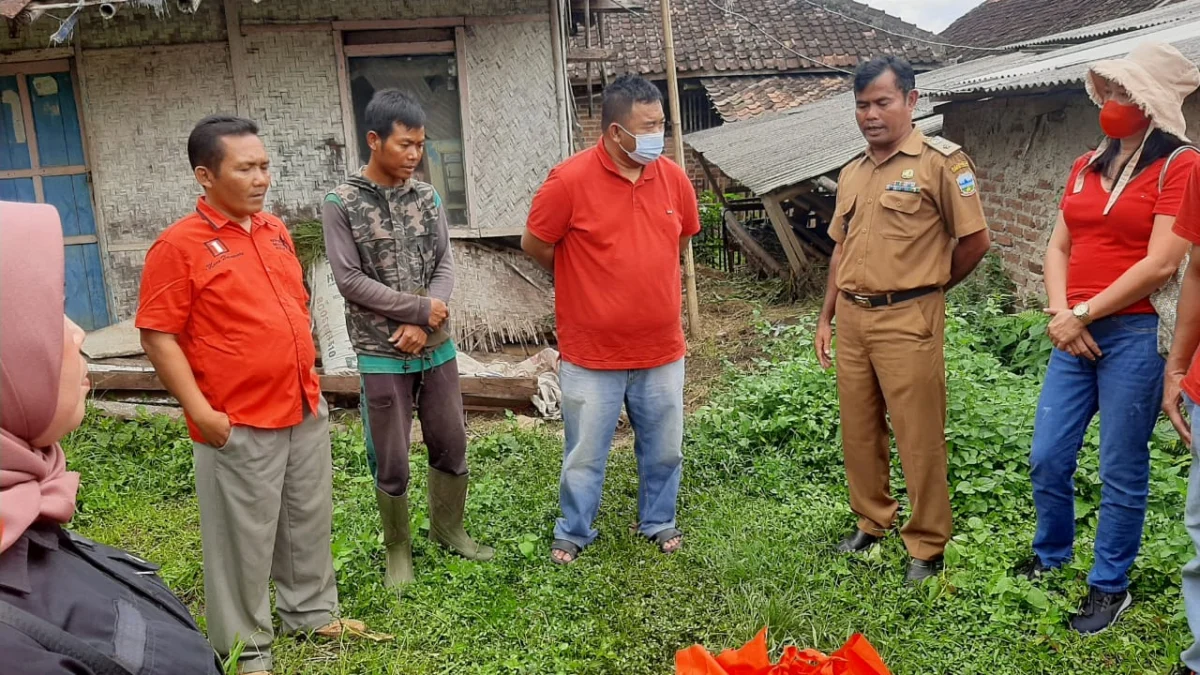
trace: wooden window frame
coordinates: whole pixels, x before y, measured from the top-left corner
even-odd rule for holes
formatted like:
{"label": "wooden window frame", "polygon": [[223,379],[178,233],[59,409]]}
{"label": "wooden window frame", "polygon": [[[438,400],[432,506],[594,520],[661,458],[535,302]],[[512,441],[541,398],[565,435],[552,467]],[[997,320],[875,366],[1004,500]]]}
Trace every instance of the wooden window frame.
{"label": "wooden window frame", "polygon": [[[451,227],[451,238],[482,236],[481,229],[475,226],[479,213],[476,202],[476,192],[473,179],[472,163],[474,136],[469,117],[469,99],[466,54],[466,29],[462,18],[402,22],[333,22],[335,52],[346,156],[345,167],[347,175],[357,168],[351,161],[357,147],[353,102],[350,89],[349,58],[392,56],[454,55],[459,96],[464,176],[466,187],[467,227]],[[454,27],[454,40],[417,42],[400,42],[357,45],[346,45],[346,33],[367,30],[414,28],[419,27]]]}

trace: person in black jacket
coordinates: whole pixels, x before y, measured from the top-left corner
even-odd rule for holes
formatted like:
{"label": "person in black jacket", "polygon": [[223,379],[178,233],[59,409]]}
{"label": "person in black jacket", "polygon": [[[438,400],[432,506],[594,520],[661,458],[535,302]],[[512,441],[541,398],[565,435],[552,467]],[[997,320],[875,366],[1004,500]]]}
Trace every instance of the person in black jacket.
{"label": "person in black jacket", "polygon": [[59,218],[53,206],[0,202],[0,443],[0,661],[5,675],[219,675],[221,663],[186,609],[155,573],[158,567],[130,553],[99,544],[63,529],[74,513],[79,474],[65,471],[65,457],[58,441],[81,424],[89,385],[86,364],[80,352],[85,333],[64,315],[64,246]]}

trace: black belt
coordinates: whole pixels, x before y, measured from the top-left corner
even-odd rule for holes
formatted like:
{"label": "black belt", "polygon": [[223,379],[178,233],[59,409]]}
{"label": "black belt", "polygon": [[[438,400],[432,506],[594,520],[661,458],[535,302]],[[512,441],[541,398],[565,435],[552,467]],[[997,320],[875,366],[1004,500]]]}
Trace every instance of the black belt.
{"label": "black belt", "polygon": [[851,302],[858,306],[866,308],[874,308],[882,306],[891,305],[915,299],[940,291],[941,287],[926,287],[899,292],[876,295],[865,295],[842,291],[845,297]]}

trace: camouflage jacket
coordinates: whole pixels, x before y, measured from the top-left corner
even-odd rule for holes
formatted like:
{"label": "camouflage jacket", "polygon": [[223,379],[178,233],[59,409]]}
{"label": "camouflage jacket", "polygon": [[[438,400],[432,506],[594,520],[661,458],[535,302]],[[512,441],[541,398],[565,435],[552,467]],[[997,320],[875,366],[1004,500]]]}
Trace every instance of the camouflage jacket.
{"label": "camouflage jacket", "polygon": [[[361,171],[333,190],[327,200],[339,203],[355,245],[363,274],[398,293],[422,296],[429,295],[440,265],[449,264],[449,245],[444,242],[444,256],[439,253],[439,237],[446,238],[448,234],[438,230],[447,228],[439,197],[431,185],[414,180],[393,188],[382,187],[362,176]],[[393,357],[400,355],[388,340],[402,323],[348,298],[346,304],[347,328],[356,353]],[[423,356],[449,339],[448,322],[439,329],[430,333]],[[445,289],[442,300],[448,302],[450,289]],[[424,302],[424,315],[428,317],[428,303]]]}

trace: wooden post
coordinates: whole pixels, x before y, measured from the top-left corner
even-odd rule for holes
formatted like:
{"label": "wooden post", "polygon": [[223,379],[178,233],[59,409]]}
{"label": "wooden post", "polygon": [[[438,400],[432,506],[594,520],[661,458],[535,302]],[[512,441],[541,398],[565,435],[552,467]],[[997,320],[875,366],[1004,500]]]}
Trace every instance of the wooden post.
{"label": "wooden post", "polygon": [[224,0],[224,11],[226,20],[227,36],[227,46],[229,53],[231,73],[237,114],[243,117],[249,116],[249,102],[247,89],[249,82],[249,75],[246,68],[246,54],[243,35],[241,31],[239,10],[237,6],[237,0]]}
{"label": "wooden post", "polygon": [[[589,60],[585,65],[586,73],[586,81],[588,101],[588,110],[590,118],[595,118],[592,68],[592,64]],[[591,20],[591,13],[590,0],[584,0],[585,45],[588,49],[592,47]]]}
{"label": "wooden post", "polygon": [[784,211],[778,198],[768,195],[761,198],[765,209],[787,256],[793,277],[798,276],[808,262],[807,257],[799,240],[791,226],[790,220]]}
{"label": "wooden post", "polygon": [[[679,92],[671,17],[670,0],[662,0],[662,13],[666,67],[668,78],[668,92],[670,107],[670,115],[676,159],[677,163],[686,170],[679,99]],[[700,318],[697,294],[694,255],[690,239],[684,254],[684,274],[689,336],[696,337],[699,333]]]}

